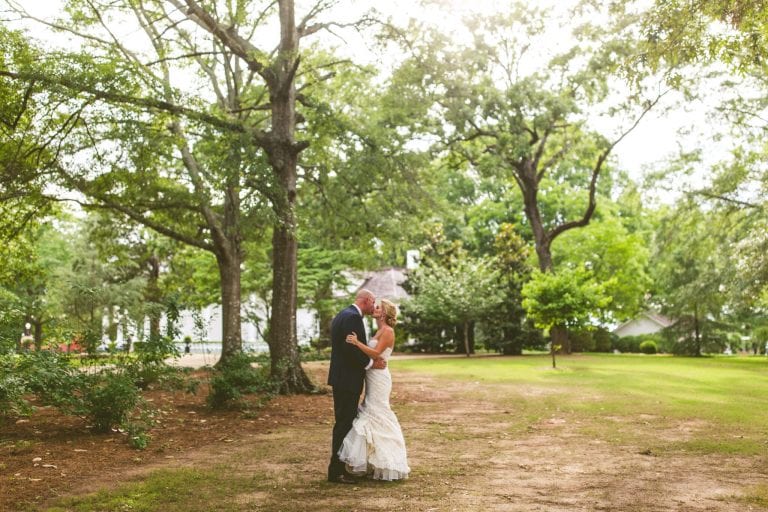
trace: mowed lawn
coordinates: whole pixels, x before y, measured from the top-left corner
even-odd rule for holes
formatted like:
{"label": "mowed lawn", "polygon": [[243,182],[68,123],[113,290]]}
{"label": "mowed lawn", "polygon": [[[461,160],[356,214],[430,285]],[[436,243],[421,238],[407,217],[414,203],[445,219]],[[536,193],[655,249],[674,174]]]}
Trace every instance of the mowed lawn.
{"label": "mowed lawn", "polygon": [[[108,485],[95,494],[65,497],[40,509],[52,511],[275,511],[454,511],[487,510],[521,512],[619,510],[623,512],[674,510],[768,510],[768,359],[759,357],[684,358],[660,356],[586,354],[558,357],[558,369],[552,369],[549,356],[404,357],[392,359],[393,407],[403,425],[412,471],[410,479],[399,483],[363,482],[353,488],[324,481],[332,419],[331,397],[325,393],[311,398],[312,411],[301,422],[240,443],[225,452],[199,454],[182,467],[170,466],[137,474],[120,486]],[[316,381],[327,373],[327,361],[308,364]],[[291,407],[291,397],[279,397],[280,407]]]}
{"label": "mowed lawn", "polygon": [[[454,359],[429,359],[403,360],[396,363],[398,368],[430,374],[451,380],[492,384],[513,384],[518,391],[509,400],[508,406],[532,422],[555,413],[579,418],[584,430],[600,431],[608,440],[624,441],[633,436],[631,425],[636,418],[646,418],[662,428],[668,423],[689,422],[696,427],[696,436],[685,441],[673,440],[666,444],[661,437],[655,444],[658,449],[681,448],[715,453],[768,454],[768,357],[709,357],[693,358],[656,355],[578,354],[569,356],[557,356],[557,369],[553,369],[549,356],[485,357]],[[628,419],[630,427],[623,421],[607,422],[589,421],[607,418]],[[526,395],[525,389],[532,389],[532,395]],[[552,393],[541,393],[547,389]]]}

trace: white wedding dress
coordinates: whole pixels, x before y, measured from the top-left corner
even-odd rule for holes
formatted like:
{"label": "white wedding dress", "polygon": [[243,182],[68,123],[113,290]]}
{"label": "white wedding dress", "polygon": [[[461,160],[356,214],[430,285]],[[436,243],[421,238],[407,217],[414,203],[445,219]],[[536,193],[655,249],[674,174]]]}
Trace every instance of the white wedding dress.
{"label": "white wedding dress", "polygon": [[[389,399],[392,386],[390,370],[386,368],[382,370],[370,369],[366,372],[365,383],[365,396],[351,430],[345,438],[339,453],[340,460],[346,464],[349,472],[356,475],[370,475],[372,479],[392,481],[407,478],[410,471],[407,462],[405,442],[398,419],[390,408]],[[392,348],[386,348],[380,356],[387,361],[392,352]],[[374,337],[367,343],[374,348],[378,340]]]}

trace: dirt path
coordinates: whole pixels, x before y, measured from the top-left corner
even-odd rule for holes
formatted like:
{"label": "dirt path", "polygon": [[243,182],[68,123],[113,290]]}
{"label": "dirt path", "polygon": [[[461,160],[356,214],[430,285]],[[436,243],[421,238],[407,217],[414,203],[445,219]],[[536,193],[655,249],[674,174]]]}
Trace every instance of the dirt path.
{"label": "dirt path", "polygon": [[[234,499],[237,510],[260,511],[389,511],[623,511],[754,511],[767,509],[738,500],[749,490],[768,481],[766,457],[689,455],[677,452],[654,454],[639,446],[620,444],[586,434],[568,414],[556,412],[544,420],[529,421],[515,408],[516,398],[552,392],[529,387],[450,381],[393,369],[395,385],[392,402],[405,433],[412,473],[409,480],[393,483],[362,481],[357,487],[325,483],[332,417],[332,401],[329,394],[277,398],[256,421],[274,423],[274,427],[249,432],[217,444],[176,454],[174,460],[163,460],[121,474],[122,481],[142,480],[153,469],[162,467],[227,465],[234,474],[252,474],[254,483]],[[74,493],[114,486],[112,477],[88,480]],[[327,363],[311,363],[309,370],[320,383],[327,371]],[[652,418],[640,419],[632,428],[654,430]],[[688,435],[683,427],[677,432],[659,432],[659,436]]]}

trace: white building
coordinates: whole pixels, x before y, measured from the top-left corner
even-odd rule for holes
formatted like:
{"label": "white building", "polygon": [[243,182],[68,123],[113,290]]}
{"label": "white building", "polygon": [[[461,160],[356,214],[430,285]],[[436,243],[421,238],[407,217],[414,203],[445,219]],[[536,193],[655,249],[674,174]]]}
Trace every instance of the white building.
{"label": "white building", "polygon": [[634,318],[620,325],[611,332],[620,337],[644,335],[656,333],[674,324],[674,320],[668,318],[656,312],[650,311],[645,311]]}

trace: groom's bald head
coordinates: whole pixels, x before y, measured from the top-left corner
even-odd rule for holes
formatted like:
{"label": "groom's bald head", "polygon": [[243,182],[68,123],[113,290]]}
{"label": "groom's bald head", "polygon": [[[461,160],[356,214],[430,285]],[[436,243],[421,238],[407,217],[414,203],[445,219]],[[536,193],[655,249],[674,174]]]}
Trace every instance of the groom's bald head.
{"label": "groom's bald head", "polygon": [[369,315],[373,313],[375,304],[375,296],[370,290],[364,289],[360,289],[357,293],[355,299],[355,303],[360,309],[363,314]]}

